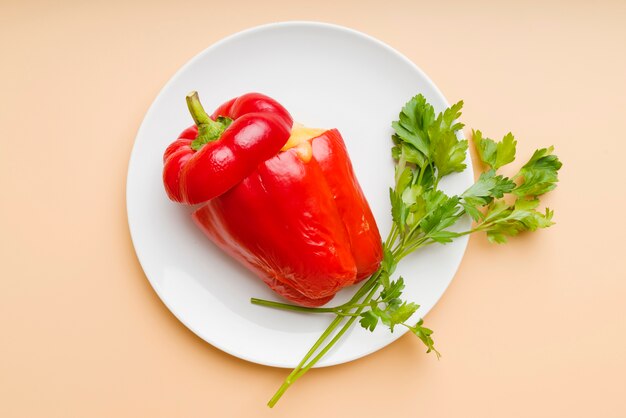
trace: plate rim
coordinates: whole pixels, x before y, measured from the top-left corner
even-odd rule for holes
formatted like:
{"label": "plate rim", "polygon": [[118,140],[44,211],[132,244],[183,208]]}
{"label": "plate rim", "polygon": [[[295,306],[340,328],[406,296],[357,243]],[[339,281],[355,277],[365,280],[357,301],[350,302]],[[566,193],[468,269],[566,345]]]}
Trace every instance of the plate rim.
{"label": "plate rim", "polygon": [[[131,220],[130,196],[129,187],[133,164],[137,153],[137,140],[145,129],[146,123],[154,109],[158,100],[170,86],[176,82],[186,70],[214,49],[239,38],[251,35],[257,32],[278,28],[293,27],[301,27],[330,29],[356,36],[373,43],[391,53],[415,70],[432,88],[434,92],[447,108],[449,103],[438,87],[420,67],[399,51],[382,41],[361,31],[337,24],[328,22],[304,20],[290,20],[263,24],[247,28],[223,37],[202,50],[184,63],[168,80],[156,94],[144,116],[135,136],[127,167],[125,202],[128,227],[131,240],[135,254],[143,272],[150,285],[170,313],[187,328],[207,343],[229,355],[256,364],[272,367],[290,369],[295,366],[255,358],[244,353],[236,352],[224,346],[217,340],[206,334],[184,320],[182,315],[171,307],[146,272],[145,265],[145,260],[140,253]],[[386,347],[404,335],[409,330],[402,328],[392,334],[391,339],[380,347],[374,346],[370,349],[346,359],[326,362],[320,365],[316,364],[313,368],[323,368],[348,363],[367,356]],[[426,316],[436,305],[445,293],[457,274],[467,249],[469,237],[465,236],[457,241],[462,245],[459,262],[454,269],[452,276],[441,293],[434,301],[431,308],[423,313],[422,317]],[[474,177],[471,157],[468,150],[466,154],[466,170],[471,172],[472,178]],[[459,131],[457,136],[461,139],[465,139],[464,131]]]}

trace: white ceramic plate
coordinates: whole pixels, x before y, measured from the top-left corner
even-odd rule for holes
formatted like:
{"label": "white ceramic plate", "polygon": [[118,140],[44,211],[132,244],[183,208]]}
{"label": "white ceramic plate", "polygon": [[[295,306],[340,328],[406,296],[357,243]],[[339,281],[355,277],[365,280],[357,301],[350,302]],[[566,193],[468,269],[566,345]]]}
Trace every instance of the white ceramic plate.
{"label": "white ceramic plate", "polygon": [[[230,354],[260,364],[282,367],[294,367],[331,320],[330,316],[286,312],[250,305],[250,297],[279,300],[262,282],[215,247],[191,222],[190,208],[168,201],[161,180],[163,150],[192,122],[185,104],[185,94],[196,89],[208,111],[226,100],[250,91],[262,92],[276,99],[290,111],[296,121],[312,127],[338,128],[344,137],[358,178],[370,203],[384,238],[391,227],[388,187],[393,183],[393,166],[390,154],[391,121],[395,120],[404,103],[417,93],[423,93],[438,112],[448,106],[445,98],[425,74],[405,57],[380,41],[356,31],[333,25],[308,22],[287,22],[258,27],[230,36],[200,53],[175,74],[153,102],[138,132],[130,160],[127,183],[127,211],[132,239],[140,262],[148,279],[163,302],[180,321],[204,340]],[[468,242],[463,238],[449,245],[429,247],[402,261],[397,273],[404,276],[407,283],[405,297],[423,306],[416,315],[423,316],[434,306],[454,276]],[[405,330],[401,328],[392,334],[381,325],[373,334],[356,326],[318,365],[329,366],[353,360],[378,350],[400,337]],[[442,187],[450,193],[460,193],[473,181],[471,166],[463,173],[450,176]],[[354,288],[340,293],[331,304],[347,301]]]}

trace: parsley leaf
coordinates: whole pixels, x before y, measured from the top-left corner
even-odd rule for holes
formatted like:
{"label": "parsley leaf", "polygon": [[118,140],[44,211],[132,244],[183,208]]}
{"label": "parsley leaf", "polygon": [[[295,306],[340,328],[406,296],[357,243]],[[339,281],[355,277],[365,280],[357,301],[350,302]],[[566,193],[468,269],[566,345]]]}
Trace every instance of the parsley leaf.
{"label": "parsley leaf", "polygon": [[419,305],[411,302],[402,301],[398,298],[396,298],[384,303],[384,308],[381,308],[378,301],[372,301],[371,305],[371,309],[361,313],[360,315],[361,319],[359,321],[362,327],[373,331],[378,323],[379,320],[388,327],[392,333],[397,325],[406,325],[405,322],[419,309]]}
{"label": "parsley leaf", "polygon": [[431,144],[432,158],[440,177],[456,172],[460,172],[466,169],[465,159],[468,146],[468,140],[459,140],[456,133],[451,130],[438,131],[434,129],[430,131],[431,135]]}
{"label": "parsley leaf", "polygon": [[[400,303],[390,304],[387,307],[387,315],[383,321],[390,329],[392,333],[395,326],[402,324],[406,321],[419,309],[419,305],[411,302],[409,303],[405,302]],[[394,299],[394,301],[399,301],[399,299]]]}
{"label": "parsley leaf", "polygon": [[465,125],[456,120],[462,115],[461,110],[464,104],[462,100],[444,110],[444,112],[440,113],[437,118],[434,124],[440,131],[447,130],[456,131],[461,130]]}
{"label": "parsley leaf", "polygon": [[435,120],[435,113],[433,107],[428,103],[423,95],[419,94],[406,103],[399,115],[399,120],[392,123],[393,128],[400,139],[412,145],[415,149],[423,154],[426,158],[430,158],[430,142],[428,136],[428,128],[432,125]]}
{"label": "parsley leaf", "polygon": [[376,327],[379,320],[390,328],[392,333],[395,326],[401,324],[408,320],[419,307],[419,305],[400,300],[400,297],[405,286],[403,277],[399,277],[399,279],[386,284],[378,297],[370,302],[370,309],[359,314],[360,318],[359,322],[363,328],[373,331]]}
{"label": "parsley leaf", "polygon": [[459,219],[461,212],[458,206],[459,201],[459,197],[455,196],[449,197],[440,191],[436,191],[424,193],[430,197],[431,197],[426,203],[429,214],[424,217],[420,224],[422,231],[426,234],[433,233],[444,230],[454,224]]}
{"label": "parsley leaf", "polygon": [[406,218],[408,214],[408,208],[403,201],[401,195],[400,197],[392,187],[389,190],[392,209],[392,218],[394,222],[400,230],[400,231],[404,231],[406,223]]}
{"label": "parsley leaf", "polygon": [[488,138],[483,138],[481,131],[479,130],[473,132],[473,138],[476,145],[477,152],[482,162],[496,170],[503,166],[512,162],[515,158],[517,142],[512,134],[508,133],[500,142],[496,142]]}
{"label": "parsley leaf", "polygon": [[551,147],[536,150],[531,158],[520,170],[516,177],[524,178],[522,183],[512,192],[518,196],[539,196],[548,192],[554,189],[558,180],[558,171],[562,166],[562,164],[556,155],[551,154],[555,148]]}
{"label": "parsley leaf", "polygon": [[454,172],[462,172],[466,167],[465,160],[468,147],[468,140],[458,140],[457,133],[463,128],[463,124],[454,122],[461,115],[460,111],[463,105],[462,100],[443,112],[439,114],[436,120],[430,127],[428,131],[430,142],[430,152],[433,162],[437,168],[439,177],[447,175]]}
{"label": "parsley leaf", "polygon": [[433,340],[431,336],[433,331],[427,328],[422,326],[423,324],[423,319],[421,319],[412,327],[408,327],[427,347],[427,353],[430,353],[431,351],[435,352],[438,358],[442,355],[435,349]]}
{"label": "parsley leaf", "polygon": [[361,319],[359,321],[360,325],[364,328],[369,330],[373,332],[376,327],[378,323],[379,317],[375,315],[373,311],[369,310],[365,311],[360,314]]}
{"label": "parsley leaf", "polygon": [[554,213],[547,207],[543,213],[537,210],[539,203],[539,199],[528,200],[522,199],[518,199],[513,206],[509,206],[502,200],[496,201],[488,207],[483,226],[479,229],[485,230],[489,241],[495,243],[505,243],[508,237],[515,236],[524,231],[534,231],[540,228],[546,228],[553,225],[552,218]]}
{"label": "parsley leaf", "polygon": [[389,286],[384,288],[380,295],[381,300],[386,302],[400,297],[405,286],[403,277],[399,277],[397,281],[390,282]]}
{"label": "parsley leaf", "polygon": [[[381,263],[382,273],[387,273],[387,280],[390,274],[393,274],[396,268],[397,263],[391,251],[387,246],[383,246],[383,251],[384,255],[383,259]],[[388,284],[383,286],[388,288]]]}
{"label": "parsley leaf", "polygon": [[482,173],[477,181],[461,195],[462,200],[462,204],[466,212],[477,222],[481,216],[480,208],[490,203],[495,198],[502,198],[504,194],[512,191],[517,186],[514,182],[508,178],[501,175],[496,175],[495,168]]}
{"label": "parsley leaf", "polygon": [[438,231],[431,233],[428,235],[430,239],[441,244],[446,244],[452,242],[454,238],[456,238],[460,236],[460,234],[455,232],[443,230],[439,231]]}

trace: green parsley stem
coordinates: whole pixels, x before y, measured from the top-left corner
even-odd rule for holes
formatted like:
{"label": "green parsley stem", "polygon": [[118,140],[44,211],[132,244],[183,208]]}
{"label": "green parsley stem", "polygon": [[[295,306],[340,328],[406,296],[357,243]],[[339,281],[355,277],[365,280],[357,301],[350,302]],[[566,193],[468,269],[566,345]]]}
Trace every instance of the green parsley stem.
{"label": "green parsley stem", "polygon": [[[438,189],[438,184],[442,176],[440,174],[439,170],[437,170],[437,175],[436,175],[433,187],[434,191]],[[430,164],[432,172],[435,173],[435,166],[434,162],[431,161]]]}
{"label": "green parsley stem", "polygon": [[317,356],[313,359],[297,374],[296,378],[299,378],[301,376],[320,360],[334,345],[350,327],[363,310],[365,306],[368,306],[368,302],[372,299],[375,293],[377,292],[379,286],[378,284],[373,287],[363,301],[365,302],[362,307],[358,308],[351,318],[347,321],[341,329],[325,347],[319,352]]}
{"label": "green parsley stem", "polygon": [[421,186],[423,177],[425,170],[425,168],[420,168],[418,178],[416,183]]}
{"label": "green parsley stem", "polygon": [[418,241],[396,253],[394,253],[394,256],[398,262],[419,248],[421,248],[432,244],[436,241],[427,241],[429,237],[425,236]]}
{"label": "green parsley stem", "polygon": [[386,248],[390,248],[391,244],[397,239],[397,236],[399,231],[395,222],[392,224],[392,228],[385,242],[384,247]]}
{"label": "green parsley stem", "polygon": [[305,307],[284,303],[255,298],[251,298],[250,301],[252,304],[278,309],[311,313],[337,313],[339,307],[325,308],[321,308]]}
{"label": "green parsley stem", "polygon": [[482,231],[491,227],[496,223],[494,222],[483,222],[468,230],[458,233],[458,236],[462,236],[471,234],[473,233]]}
{"label": "green parsley stem", "polygon": [[350,316],[353,314],[343,312],[347,309],[353,309],[353,308],[369,306],[368,304],[356,304],[348,303],[333,307],[326,308],[308,307],[304,307],[296,305],[255,298],[251,298],[251,303],[260,306],[283,310],[310,313],[333,313],[337,315]]}
{"label": "green parsley stem", "polygon": [[331,323],[299,363],[286,378],[280,387],[268,403],[269,408],[275,405],[285,392],[297,378],[297,375],[311,356],[316,352],[319,347],[337,327],[344,318],[338,315]]}
{"label": "green parsley stem", "polygon": [[291,304],[272,301],[256,298],[251,298],[250,300],[252,304],[278,309],[311,313],[333,313],[346,316],[345,310],[361,306],[361,304],[354,304],[367,290],[365,284],[374,282],[380,274],[380,270],[377,270],[368,280],[355,294],[349,301],[341,305],[334,307],[323,308],[315,307],[304,307]]}
{"label": "green parsley stem", "polygon": [[[353,324],[367,306],[379,289],[381,284],[379,280],[382,269],[378,269],[361,287],[349,301],[336,307],[326,308],[310,308],[254,298],[250,299],[253,304],[279,309],[313,313],[334,313],[336,316],[326,329],[284,381],[280,387],[268,403],[268,407],[273,407],[294,382],[314,366],[341,338]],[[399,244],[391,251],[398,261],[420,246],[428,245],[428,236],[423,236],[411,242],[408,246]],[[395,243],[399,235],[399,230],[394,223],[385,243],[387,247]],[[343,322],[342,327],[326,345],[319,349]],[[343,319],[349,317],[347,321]]]}
{"label": "green parsley stem", "polygon": [[[332,322],[327,329],[312,347],[296,368],[290,374],[285,380],[281,386],[268,403],[268,407],[273,407],[294,382],[303,375],[321,359],[339,340],[351,326],[364,308],[364,306],[357,309],[354,316],[350,318],[333,338],[312,360],[306,363],[311,356],[315,353],[320,346],[340,324],[344,320],[344,316],[338,315]],[[378,289],[380,283],[376,280],[380,274],[380,269],[361,288],[357,293],[360,298],[364,292],[359,292],[364,289],[369,292],[365,298],[364,303],[369,302]]]}

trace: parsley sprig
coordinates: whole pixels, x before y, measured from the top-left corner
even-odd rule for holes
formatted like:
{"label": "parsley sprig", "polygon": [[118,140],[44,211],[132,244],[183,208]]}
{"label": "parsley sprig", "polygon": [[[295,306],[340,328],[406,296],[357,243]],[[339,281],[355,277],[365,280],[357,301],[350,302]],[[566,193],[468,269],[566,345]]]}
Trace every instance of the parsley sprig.
{"label": "parsley sprig", "polygon": [[[458,137],[464,125],[458,122],[464,102],[456,103],[437,115],[421,93],[407,102],[392,126],[394,130],[392,156],[395,161],[395,187],[389,189],[393,221],[392,228],[383,246],[384,258],[379,269],[362,285],[348,302],[335,307],[311,308],[252,298],[252,303],[275,308],[315,313],[330,313],[336,315],[332,322],[286,379],[268,404],[271,408],[292,384],[318,362],[357,321],[365,329],[373,331],[382,324],[392,332],[399,326],[407,328],[425,344],[428,352],[433,352],[439,357],[432,338],[433,331],[423,326],[423,319],[412,319],[420,307],[417,303],[403,300],[404,278],[392,279],[397,265],[404,257],[421,248],[435,243],[446,244],[461,236],[482,231],[492,243],[502,243],[524,231],[533,231],[553,225],[551,209],[539,210],[540,196],[554,189],[558,180],[558,172],[562,164],[553,152],[553,147],[536,150],[527,163],[511,178],[498,173],[499,169],[515,160],[517,143],[511,132],[498,142],[483,136],[482,131],[473,131],[474,144],[485,169],[474,184],[458,196],[449,196],[437,187],[442,177],[465,170],[468,141]],[[475,222],[470,230],[459,232],[451,229],[457,222],[468,215]]]}

